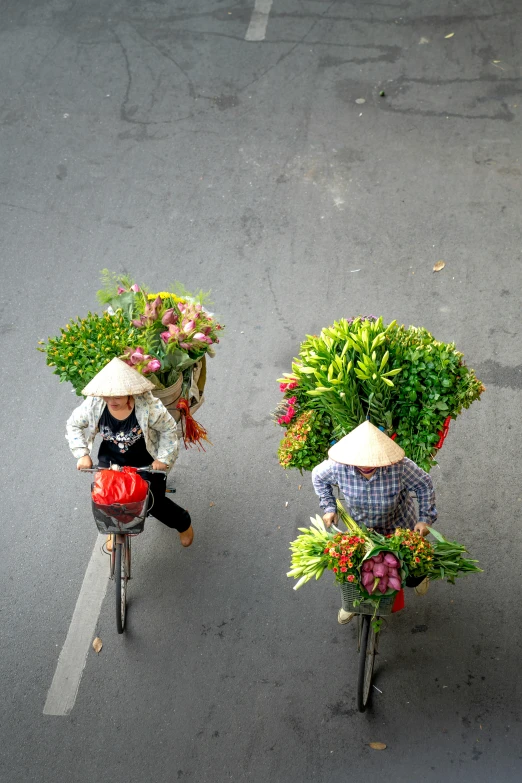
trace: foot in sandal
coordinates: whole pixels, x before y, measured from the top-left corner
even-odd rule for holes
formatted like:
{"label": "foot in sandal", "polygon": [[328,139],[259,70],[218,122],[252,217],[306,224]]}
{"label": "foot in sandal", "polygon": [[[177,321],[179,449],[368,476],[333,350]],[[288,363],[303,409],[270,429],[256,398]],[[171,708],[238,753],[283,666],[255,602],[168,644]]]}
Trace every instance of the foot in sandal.
{"label": "foot in sandal", "polygon": [[194,536],[194,532],[191,524],[190,527],[185,531],[179,533],[181,543],[183,547],[188,547],[192,544]]}

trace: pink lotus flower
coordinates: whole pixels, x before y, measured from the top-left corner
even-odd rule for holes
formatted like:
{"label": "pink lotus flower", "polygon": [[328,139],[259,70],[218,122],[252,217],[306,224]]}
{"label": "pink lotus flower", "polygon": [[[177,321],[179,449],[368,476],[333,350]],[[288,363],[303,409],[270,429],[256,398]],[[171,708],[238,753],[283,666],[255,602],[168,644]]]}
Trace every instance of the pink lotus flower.
{"label": "pink lotus flower", "polygon": [[179,311],[183,313],[184,311],[185,313],[186,305],[182,303],[181,303],[179,303],[178,306]]}
{"label": "pink lotus flower", "polygon": [[171,337],[170,332],[166,331],[160,334],[160,338],[166,343],[168,343]]}
{"label": "pink lotus flower", "polygon": [[201,332],[198,332],[193,335],[193,340],[197,341],[201,341],[206,342],[206,335]]}
{"label": "pink lotus flower", "polygon": [[161,367],[161,362],[157,359],[152,359],[143,369],[143,374],[148,373],[153,373],[160,369]]}
{"label": "pink lotus flower", "polygon": [[187,334],[195,329],[195,322],[194,320],[190,320],[188,321],[184,321],[182,324],[183,331]]}
{"label": "pink lotus flower", "polygon": [[174,324],[178,321],[178,317],[175,313],[173,308],[168,308],[164,313],[162,319],[161,318],[163,326],[168,326]]}
{"label": "pink lotus flower", "polygon": [[140,290],[139,286],[137,284],[133,284],[130,290],[136,293],[138,293]]}
{"label": "pink lotus flower", "polygon": [[133,365],[138,364],[144,361],[146,357],[145,356],[141,347],[137,347],[129,356],[130,361]]}
{"label": "pink lotus flower", "polygon": [[117,294],[119,295],[126,292],[124,288],[120,286],[118,286],[117,290]]}
{"label": "pink lotus flower", "polygon": [[190,343],[186,342],[182,342],[179,345],[183,350],[187,351],[191,350],[193,346]]}

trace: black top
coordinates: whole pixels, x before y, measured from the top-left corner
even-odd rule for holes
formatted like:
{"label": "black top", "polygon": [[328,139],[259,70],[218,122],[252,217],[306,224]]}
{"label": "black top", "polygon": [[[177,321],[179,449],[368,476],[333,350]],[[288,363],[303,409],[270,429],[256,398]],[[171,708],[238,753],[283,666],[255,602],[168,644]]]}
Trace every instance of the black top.
{"label": "black top", "polygon": [[142,467],[150,465],[153,459],[147,450],[145,440],[134,410],[130,414],[125,420],[119,420],[112,416],[106,406],[99,420],[99,431],[103,439],[98,452],[98,463],[103,467],[109,467],[110,464],[125,465],[136,467]]}

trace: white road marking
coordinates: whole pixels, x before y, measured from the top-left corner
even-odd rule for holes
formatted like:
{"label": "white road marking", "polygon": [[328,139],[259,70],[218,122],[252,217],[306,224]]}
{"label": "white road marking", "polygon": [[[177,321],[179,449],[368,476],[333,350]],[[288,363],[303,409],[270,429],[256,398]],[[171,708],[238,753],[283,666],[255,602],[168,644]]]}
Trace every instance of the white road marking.
{"label": "white road marking", "polygon": [[252,41],[261,41],[265,39],[266,32],[270,11],[274,0],[255,0],[255,4],[250,23],[245,36],[245,40]]}
{"label": "white road marking", "polygon": [[47,697],[43,711],[45,715],[63,716],[68,714],[74,706],[91,642],[92,642],[102,603],[106,592],[109,575],[108,557],[100,550],[105,538],[102,534],[96,540],[92,554],[87,568],[67,635],[59,657],[56,669]]}

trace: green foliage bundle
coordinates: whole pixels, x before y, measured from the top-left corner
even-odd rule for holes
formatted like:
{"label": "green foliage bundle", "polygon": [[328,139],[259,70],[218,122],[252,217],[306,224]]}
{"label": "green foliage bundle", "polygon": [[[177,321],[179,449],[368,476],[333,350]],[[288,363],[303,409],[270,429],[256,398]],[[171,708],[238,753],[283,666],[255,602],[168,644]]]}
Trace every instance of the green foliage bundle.
{"label": "green foliage bundle", "polygon": [[[277,422],[288,429],[280,447],[280,461],[283,466],[311,469],[315,464],[303,465],[291,443],[295,436],[294,415],[300,418],[305,411],[321,412],[321,427],[312,428],[315,437],[314,450],[316,454],[325,453],[330,442],[346,435],[367,418],[397,440],[408,456],[427,472],[435,463],[435,455],[450,418],[454,419],[480,397],[484,388],[471,369],[464,364],[462,353],[457,351],[454,343],[440,343],[424,328],[399,326],[395,321],[386,326],[381,318],[361,316],[350,320],[343,319],[322,330],[319,336],[307,336],[292,366],[292,371],[279,381],[292,414],[278,417]],[[328,420],[332,423],[328,432],[323,423]]]}
{"label": "green foliage bundle", "polygon": [[108,313],[101,315],[89,312],[86,318],[71,320],[61,331],[60,336],[48,339],[47,343],[41,340],[39,350],[45,353],[47,366],[54,367],[54,374],[58,375],[61,382],[71,382],[77,395],[81,397],[81,391],[94,376],[113,358],[121,356],[125,349],[135,338],[136,331],[120,311],[111,317]]}

